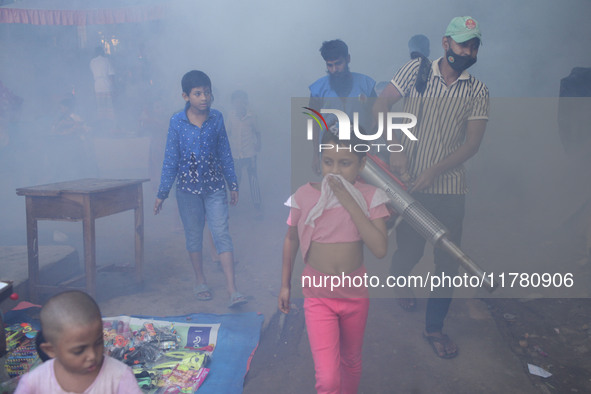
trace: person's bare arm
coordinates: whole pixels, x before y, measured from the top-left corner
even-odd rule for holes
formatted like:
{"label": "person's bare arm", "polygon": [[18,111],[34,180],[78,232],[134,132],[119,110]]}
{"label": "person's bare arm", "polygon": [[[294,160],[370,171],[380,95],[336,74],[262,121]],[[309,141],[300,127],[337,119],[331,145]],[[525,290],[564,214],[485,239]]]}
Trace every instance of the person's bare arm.
{"label": "person's bare arm", "polygon": [[478,119],[474,120],[469,120],[467,124],[466,135],[464,143],[458,149],[438,163],[422,172],[411,186],[408,192],[420,191],[430,186],[439,175],[452,168],[459,166],[477,153],[481,144],[486,127],[487,120],[483,119]]}
{"label": "person's bare arm", "polygon": [[[383,123],[384,127],[386,127],[386,115],[393,105],[397,103],[402,97],[402,96],[398,89],[391,83],[389,83],[380,94],[380,95],[376,100],[372,109],[373,118],[376,123],[379,118],[379,114],[382,113]],[[403,152],[394,152],[389,155],[390,169],[396,174],[402,176],[406,175],[408,171],[408,162],[406,154]],[[394,133],[392,133],[392,139],[388,142],[395,144],[400,144]],[[373,127],[377,129],[377,124]]]}
{"label": "person's bare arm", "polygon": [[164,200],[162,199],[156,198],[154,205],[154,209],[153,210],[155,215],[159,214],[162,209],[163,203]]}
{"label": "person's bare arm", "polygon": [[376,100],[373,106],[372,111],[373,119],[377,121],[378,117],[378,113],[386,114],[396,102],[398,102],[402,97],[401,93],[398,90],[392,83],[389,83],[382,91],[379,96]]}
{"label": "person's bare arm", "polygon": [[239,198],[239,193],[236,189],[236,191],[230,191],[230,205],[235,206],[237,205]]}
{"label": "person's bare arm", "polygon": [[299,236],[296,226],[289,226],[284,240],[283,251],[282,276],[282,282],[278,300],[278,308],[284,313],[288,313],[290,308],[290,301],[291,279],[293,268],[299,245]]}

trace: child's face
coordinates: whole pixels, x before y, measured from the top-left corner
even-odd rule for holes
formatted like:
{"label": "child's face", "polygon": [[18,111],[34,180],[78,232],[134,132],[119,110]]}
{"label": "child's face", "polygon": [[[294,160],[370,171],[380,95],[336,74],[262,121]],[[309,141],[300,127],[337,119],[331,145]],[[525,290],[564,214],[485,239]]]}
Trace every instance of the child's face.
{"label": "child's face", "polygon": [[338,145],[338,150],[334,147],[330,149],[322,149],[322,175],[334,174],[343,176],[348,181],[353,184],[358,177],[359,173],[363,168],[365,164],[365,158],[361,158],[356,153],[347,151],[348,147]]}
{"label": "child's face", "polygon": [[81,327],[68,327],[63,330],[56,344],[46,343],[48,347],[42,349],[51,357],[61,364],[68,373],[82,375],[87,374],[98,373],[102,365],[104,354],[104,346],[102,320],[98,319],[97,321]]}
{"label": "child's face", "polygon": [[185,101],[189,102],[191,107],[199,111],[206,111],[210,109],[212,98],[212,93],[210,87],[194,87],[188,96],[184,91],[183,93],[183,97]]}

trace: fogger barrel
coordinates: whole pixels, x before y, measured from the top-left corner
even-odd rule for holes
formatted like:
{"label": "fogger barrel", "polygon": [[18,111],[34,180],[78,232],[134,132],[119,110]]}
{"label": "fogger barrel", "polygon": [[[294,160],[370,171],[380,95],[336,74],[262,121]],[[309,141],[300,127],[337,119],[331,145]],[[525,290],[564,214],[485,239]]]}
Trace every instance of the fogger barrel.
{"label": "fogger barrel", "polygon": [[360,174],[365,181],[385,191],[389,198],[392,206],[397,213],[405,220],[420,234],[433,245],[442,249],[450,255],[458,260],[468,273],[482,278],[483,284],[489,292],[494,291],[495,287],[493,287],[489,279],[485,276],[485,272],[448,238],[448,231],[442,223],[408,193],[404,189],[401,185],[394,180],[392,175],[390,174],[377,163],[377,159],[371,155],[367,155],[366,163],[364,168]]}

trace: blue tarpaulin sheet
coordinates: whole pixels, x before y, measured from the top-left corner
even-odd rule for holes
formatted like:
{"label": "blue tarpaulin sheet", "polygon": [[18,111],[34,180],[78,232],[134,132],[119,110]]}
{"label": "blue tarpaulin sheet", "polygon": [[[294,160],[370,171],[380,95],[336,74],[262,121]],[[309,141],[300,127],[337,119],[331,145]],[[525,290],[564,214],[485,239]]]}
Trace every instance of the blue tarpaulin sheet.
{"label": "blue tarpaulin sheet", "polygon": [[180,316],[157,317],[151,316],[134,316],[142,319],[159,320],[187,323],[220,324],[216,347],[213,353],[209,364],[210,372],[198,391],[199,394],[229,394],[242,393],[245,376],[248,370],[251,358],[259,343],[261,328],[264,316],[253,312],[247,313],[217,315],[215,314],[192,314]]}
{"label": "blue tarpaulin sheet", "polygon": [[[248,313],[228,314],[191,314],[179,316],[156,317],[152,316],[133,316],[141,319],[158,320],[187,323],[202,324],[220,324],[216,346],[207,367],[211,370],[197,393],[202,394],[229,394],[242,393],[244,380],[249,367],[250,361],[259,343],[261,329],[264,315],[253,312]],[[6,314],[6,322],[10,324],[18,322],[29,322],[38,329],[39,324],[38,320],[30,318],[26,311],[11,311]]]}

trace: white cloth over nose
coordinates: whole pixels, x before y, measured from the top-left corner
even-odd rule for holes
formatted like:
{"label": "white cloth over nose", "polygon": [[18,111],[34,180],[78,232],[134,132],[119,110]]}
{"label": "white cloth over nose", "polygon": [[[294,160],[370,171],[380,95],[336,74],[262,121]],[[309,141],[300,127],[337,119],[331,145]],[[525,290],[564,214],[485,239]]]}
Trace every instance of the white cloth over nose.
{"label": "white cloth over nose", "polygon": [[348,181],[340,175],[328,174],[323,179],[321,185],[321,194],[318,201],[310,211],[306,219],[305,224],[314,227],[314,221],[322,215],[323,211],[329,209],[337,207],[341,205],[328,183],[329,177],[334,177],[339,179],[344,187],[351,195],[356,202],[360,207],[365,215],[369,217],[369,211],[365,200],[361,192]]}

